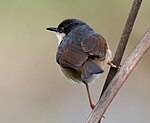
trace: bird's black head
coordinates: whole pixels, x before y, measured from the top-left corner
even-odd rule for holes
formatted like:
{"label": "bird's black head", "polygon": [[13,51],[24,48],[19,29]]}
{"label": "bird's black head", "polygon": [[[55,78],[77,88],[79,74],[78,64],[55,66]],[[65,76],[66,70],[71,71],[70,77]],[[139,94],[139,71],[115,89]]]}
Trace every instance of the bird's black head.
{"label": "bird's black head", "polygon": [[55,27],[46,28],[48,29],[46,30],[54,31],[55,32],[68,34],[71,30],[77,27],[85,24],[86,23],[82,21],[74,18],[68,18],[70,19],[66,19],[59,24],[57,28]]}

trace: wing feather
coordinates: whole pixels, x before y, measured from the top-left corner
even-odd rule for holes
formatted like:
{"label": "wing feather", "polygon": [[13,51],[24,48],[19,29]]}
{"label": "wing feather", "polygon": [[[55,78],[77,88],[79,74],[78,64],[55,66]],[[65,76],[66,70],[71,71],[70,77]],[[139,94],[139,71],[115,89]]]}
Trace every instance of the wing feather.
{"label": "wing feather", "polygon": [[62,67],[71,68],[72,68],[76,70],[81,68],[82,64],[88,59],[88,54],[85,53],[79,44],[73,44],[75,45],[71,44],[73,45],[68,45],[57,59],[58,65],[59,63]]}
{"label": "wing feather", "polygon": [[81,43],[82,48],[84,51],[85,52],[92,56],[96,56],[99,57],[100,60],[105,60],[106,52],[108,48],[106,40],[100,35],[98,34],[94,34],[92,35],[91,35],[84,39]]}

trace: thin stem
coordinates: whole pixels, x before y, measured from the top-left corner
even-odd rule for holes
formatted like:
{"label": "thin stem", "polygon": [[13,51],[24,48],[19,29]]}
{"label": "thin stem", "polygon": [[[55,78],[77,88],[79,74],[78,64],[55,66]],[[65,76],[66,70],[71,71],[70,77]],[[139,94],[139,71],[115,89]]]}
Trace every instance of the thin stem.
{"label": "thin stem", "polygon": [[90,115],[86,123],[98,123],[104,114],[110,104],[122,86],[130,74],[136,66],[145,53],[147,52],[150,47],[150,28],[145,34],[143,37],[125,61],[122,66],[118,72],[112,80],[105,91],[102,96],[99,100],[96,106]]}
{"label": "thin stem", "polygon": [[[128,42],[128,40],[130,36],[133,26],[135,22],[135,20],[137,15],[142,2],[142,0],[134,0],[133,4],[131,8],[131,11],[130,12],[124,28],[123,31],[122,35],[120,39],[120,41],[117,48],[113,61],[114,64],[118,66],[120,65],[124,52],[126,48],[126,46]],[[101,97],[107,87],[111,81],[113,77],[114,77],[117,72],[117,70],[112,68],[111,68],[109,72],[103,88],[102,90]]]}

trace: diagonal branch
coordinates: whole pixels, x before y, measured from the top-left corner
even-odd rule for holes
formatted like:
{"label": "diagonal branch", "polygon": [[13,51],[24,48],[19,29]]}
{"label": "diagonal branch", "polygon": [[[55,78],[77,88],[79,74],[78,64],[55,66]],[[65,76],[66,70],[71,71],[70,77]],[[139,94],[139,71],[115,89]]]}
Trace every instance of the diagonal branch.
{"label": "diagonal branch", "polygon": [[145,34],[141,40],[139,42],[125,61],[120,69],[112,80],[110,84],[109,84],[107,88],[98,102],[95,108],[90,115],[86,123],[98,123],[100,119],[101,119],[111,102],[114,98],[117,93],[124,83],[130,74],[136,66],[140,60],[146,52],[150,47],[150,27],[149,29]]}
{"label": "diagonal branch", "polygon": [[[140,7],[142,2],[142,0],[134,0],[130,13],[124,28],[120,41],[118,45],[118,46],[115,56],[113,60],[113,63],[117,65],[120,65],[120,63],[122,59],[126,46],[128,42],[129,37],[131,33],[134,23]],[[97,107],[101,104],[101,100],[108,99],[106,98],[103,99],[104,96],[103,95],[104,92],[113,78],[117,72],[118,71],[111,68],[109,72],[105,83],[100,97],[98,102],[96,108],[93,112],[96,112],[95,110],[97,110]],[[102,115],[100,114],[96,114],[98,115],[95,117],[93,118],[94,115],[90,115],[92,116],[90,117],[91,119],[87,119],[89,120],[86,122],[91,121],[93,122],[88,122],[91,123],[98,123],[98,122],[100,123],[100,120],[101,118],[106,110],[104,110],[104,113],[103,111]],[[98,108],[98,111],[96,111],[101,113],[101,110],[102,109]],[[100,117],[96,122],[94,120],[97,119],[96,117],[98,117],[99,115]],[[92,118],[94,119],[93,121],[92,119]],[[102,95],[102,99],[101,98]]]}
{"label": "diagonal branch", "polygon": [[[113,61],[114,64],[119,65],[120,65],[120,63],[122,59],[126,46],[128,42],[129,37],[131,33],[134,23],[140,7],[142,2],[142,0],[134,0],[133,5],[132,5],[130,13],[124,28],[121,38],[116,51]],[[109,72],[105,83],[101,94],[101,97],[107,87],[111,81],[113,77],[114,77],[117,72],[117,70],[112,68],[111,68]]]}
{"label": "diagonal branch", "polygon": [[122,66],[120,70],[115,76],[106,90],[102,96],[99,102],[96,107],[93,111],[88,119],[87,123],[97,123],[99,120],[103,115],[109,105],[121,87],[130,74],[142,57],[150,47],[150,28],[145,34],[138,44],[137,45],[129,56],[125,61]]}

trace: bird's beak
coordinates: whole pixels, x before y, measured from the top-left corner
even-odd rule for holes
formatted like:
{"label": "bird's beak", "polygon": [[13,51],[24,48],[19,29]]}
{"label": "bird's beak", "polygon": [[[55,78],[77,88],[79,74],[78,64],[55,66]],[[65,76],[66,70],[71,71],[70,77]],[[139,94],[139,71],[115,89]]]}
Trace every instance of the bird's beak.
{"label": "bird's beak", "polygon": [[58,32],[58,29],[54,27],[49,27],[45,29],[47,30],[57,32]]}

